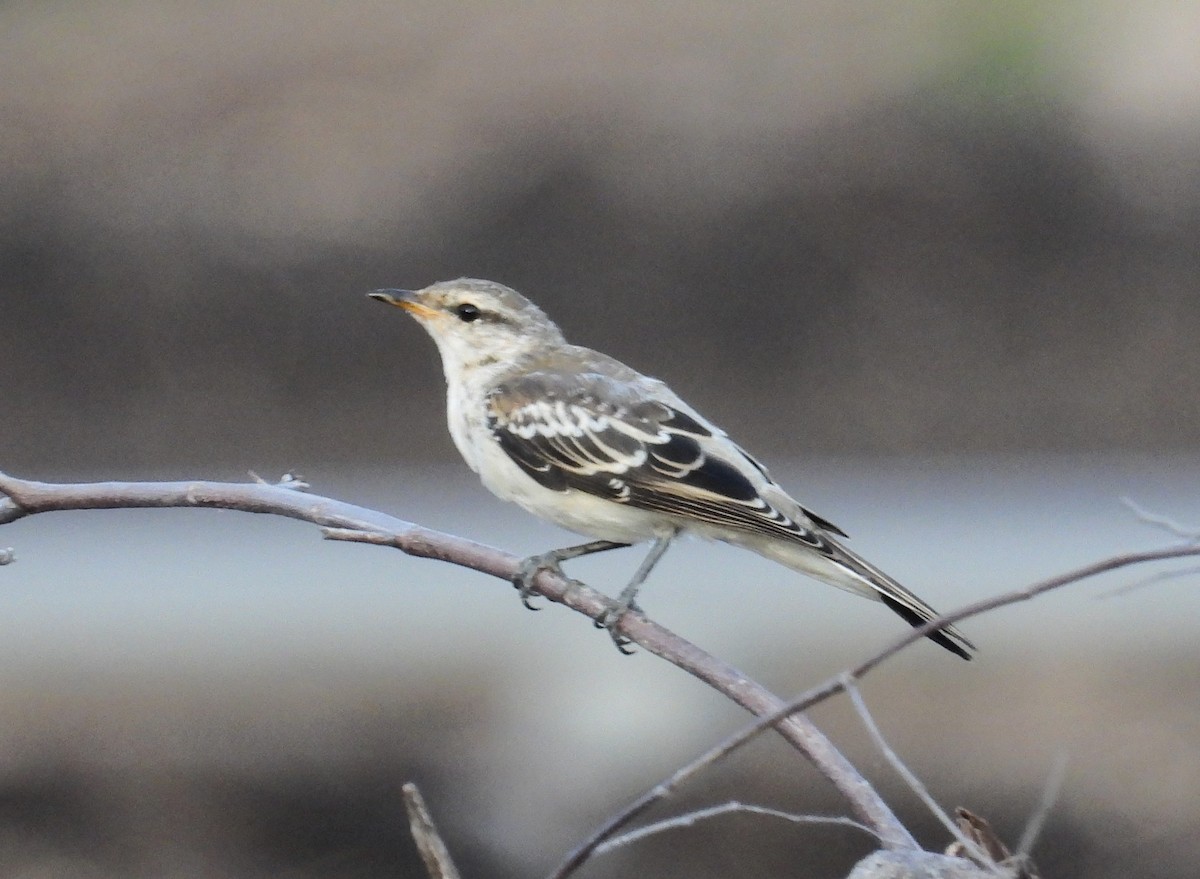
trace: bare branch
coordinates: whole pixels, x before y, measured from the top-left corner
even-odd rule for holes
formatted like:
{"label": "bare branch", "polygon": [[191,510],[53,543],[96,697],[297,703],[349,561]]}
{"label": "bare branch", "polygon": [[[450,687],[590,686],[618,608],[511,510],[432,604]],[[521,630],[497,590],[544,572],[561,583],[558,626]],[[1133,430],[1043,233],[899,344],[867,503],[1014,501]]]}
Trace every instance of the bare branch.
{"label": "bare branch", "polygon": [[382,546],[393,546],[394,537],[390,534],[385,532],[364,531],[356,529],[324,527],[320,529],[323,538],[328,540],[363,543]]}
{"label": "bare branch", "polygon": [[796,824],[816,824],[846,826],[877,837],[870,828],[845,816],[800,815],[766,807],[742,803],[738,801],[730,801],[641,827],[611,839],[596,848],[595,854],[605,854],[615,849],[666,831],[690,827],[699,822],[728,814],[744,813],[781,819]]}
{"label": "bare branch", "polygon": [[[499,549],[435,531],[372,510],[272,485],[203,482],[139,483],[117,482],[63,485],[22,480],[0,473],[0,491],[9,497],[0,503],[0,524],[38,513],[66,510],[163,507],[208,507],[287,516],[321,526],[331,539],[351,539],[393,546],[410,555],[444,560],[510,581],[517,571],[520,559]],[[780,713],[783,701],[735,668],[636,612],[624,614],[616,628],[627,638],[706,683],[755,715],[777,715],[772,722],[781,736],[803,754],[845,797],[853,814],[876,833],[885,847],[895,850],[916,850],[920,847],[867,781],[807,718],[793,712]],[[612,606],[611,598],[543,571],[532,584],[536,592],[595,620]],[[563,876],[589,855],[591,849],[580,849],[560,867]]]}
{"label": "bare branch", "polygon": [[967,605],[954,612],[912,630],[875,655],[848,672],[843,672],[805,691],[774,711],[760,715],[757,720],[705,751],[633,801],[624,809],[612,816],[577,847],[549,879],[561,879],[585,860],[597,846],[660,800],[671,794],[684,782],[738,749],[791,713],[803,711],[842,691],[846,680],[860,680],[882,662],[945,623],[952,623],[998,608],[1031,599],[1043,593],[1125,567],[1159,561],[1200,556],[1200,547],[1187,546],[1116,556],[1028,586]]}
{"label": "bare branch", "polygon": [[[695,774],[736,749],[766,729],[773,727],[838,787],[864,825],[879,836],[885,848],[916,851],[916,843],[866,781],[800,712],[843,690],[846,682],[860,679],[884,661],[937,628],[1120,568],[1156,561],[1200,556],[1200,546],[1190,546],[1116,556],[1006,594],[976,602],[912,630],[860,665],[809,690],[785,704],[743,674],[639,614],[629,613],[620,622],[621,633],[646,649],[685,670],[759,716],[757,721],[709,750],[640,797],[574,850],[552,876],[564,877],[576,868],[606,839]],[[156,483],[104,483],[61,485],[20,480],[0,472],[0,525],[40,512],[137,507],[210,507],[287,516],[321,526],[327,538],[393,546],[411,555],[448,561],[507,580],[514,575],[519,559],[501,550],[424,528],[377,511],[275,485],[198,482]],[[539,594],[594,619],[607,609],[611,600],[587,587],[571,588],[561,579],[543,572],[532,585]],[[11,549],[3,554],[12,561]]]}
{"label": "bare branch", "polygon": [[404,800],[409,819],[411,831],[429,875],[431,879],[460,879],[460,876],[434,823],[431,815],[416,785],[412,783],[405,783],[402,788]]}

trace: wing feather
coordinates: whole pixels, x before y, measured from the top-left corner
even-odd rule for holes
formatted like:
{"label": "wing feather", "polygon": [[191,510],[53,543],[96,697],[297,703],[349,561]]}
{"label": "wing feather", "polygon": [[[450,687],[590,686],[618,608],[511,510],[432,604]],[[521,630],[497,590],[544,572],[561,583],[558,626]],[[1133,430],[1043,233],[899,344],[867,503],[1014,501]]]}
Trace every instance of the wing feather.
{"label": "wing feather", "polygon": [[717,432],[678,406],[637,394],[630,386],[601,376],[542,372],[527,374],[497,387],[488,396],[488,424],[499,445],[522,470],[544,487],[556,491],[578,490],[635,507],[724,527],[801,541],[822,552],[830,549],[818,530],[783,513],[764,498],[751,477],[757,472],[770,482],[763,467],[730,442],[714,443]]}

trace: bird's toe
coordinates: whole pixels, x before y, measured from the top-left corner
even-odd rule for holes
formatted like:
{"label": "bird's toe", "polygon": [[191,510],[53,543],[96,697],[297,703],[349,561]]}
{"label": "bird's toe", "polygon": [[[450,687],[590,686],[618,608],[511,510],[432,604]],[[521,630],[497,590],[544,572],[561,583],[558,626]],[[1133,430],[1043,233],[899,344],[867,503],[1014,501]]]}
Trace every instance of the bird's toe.
{"label": "bird's toe", "polygon": [[632,641],[618,631],[617,627],[627,611],[632,610],[640,613],[640,608],[634,605],[625,604],[618,601],[611,605],[593,621],[596,628],[606,630],[609,636],[619,651],[628,656],[636,652],[631,648]]}
{"label": "bird's toe", "polygon": [[512,579],[512,584],[518,591],[523,605],[530,610],[541,610],[531,603],[531,599],[536,593],[533,587],[533,582],[541,571],[549,571],[559,576],[564,576],[561,567],[557,559],[551,554],[529,556],[520,563]]}

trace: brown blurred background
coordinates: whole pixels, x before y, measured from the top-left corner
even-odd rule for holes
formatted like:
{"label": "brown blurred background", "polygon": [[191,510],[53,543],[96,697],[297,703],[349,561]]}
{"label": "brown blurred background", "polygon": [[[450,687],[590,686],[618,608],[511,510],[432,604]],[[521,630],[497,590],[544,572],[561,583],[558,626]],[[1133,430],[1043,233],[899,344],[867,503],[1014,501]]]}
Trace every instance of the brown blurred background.
{"label": "brown blurred background", "polygon": [[[1163,512],[1199,520],[1194,453],[1200,446],[1200,7],[1178,3],[636,4],[236,3],[0,2],[0,469],[35,478],[233,477],[298,468],[322,491],[528,552],[566,539],[494,503],[465,477],[445,433],[435,350],[414,325],[362,298],[365,291],[469,275],[497,279],[528,293],[576,340],[664,378],[788,478],[805,500],[863,541],[855,546],[944,607],[1166,537],[1139,530],[1115,499],[1124,492]],[[356,548],[322,546],[296,528],[185,514],[109,514],[24,521],[0,535],[22,561],[1,571],[7,692],[0,704],[0,860],[9,876],[376,876],[417,869],[400,817],[399,783],[422,781],[470,875],[531,875],[547,867],[616,805],[739,722],[736,714],[642,656],[625,661],[560,611],[524,616],[502,587]],[[980,662],[961,669],[917,650],[867,694],[941,795],[992,817],[1015,838],[1056,752],[1075,759],[1043,858],[1059,876],[1192,875],[1200,777],[1194,576],[1098,603],[1065,596],[971,631],[986,647]],[[773,586],[746,594],[696,580],[747,577],[743,556],[689,547],[655,600],[677,628],[789,694],[864,654],[896,631],[875,609],[802,587],[769,566],[751,569]],[[647,845],[591,866],[587,875],[841,875],[869,846],[841,831],[769,826],[745,817]],[[781,747],[764,745],[679,808],[724,795],[834,812],[839,806]],[[602,584],[624,577],[626,562],[589,568]],[[828,720],[852,742],[859,733],[835,707]],[[919,825],[919,809],[893,786],[904,816]],[[883,783],[888,777],[865,746],[858,753]]]}

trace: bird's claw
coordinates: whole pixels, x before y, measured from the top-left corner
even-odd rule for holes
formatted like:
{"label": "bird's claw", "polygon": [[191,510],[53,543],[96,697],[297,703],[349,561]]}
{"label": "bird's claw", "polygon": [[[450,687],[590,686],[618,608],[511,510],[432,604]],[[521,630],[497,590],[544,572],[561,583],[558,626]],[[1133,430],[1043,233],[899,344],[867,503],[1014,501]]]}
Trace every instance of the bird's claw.
{"label": "bird's claw", "polygon": [[622,618],[627,611],[641,612],[641,608],[632,603],[628,604],[617,601],[594,620],[594,627],[606,630],[614,644],[622,654],[631,655],[637,651],[631,649],[632,640],[618,632],[616,628]]}
{"label": "bird's claw", "polygon": [[512,579],[513,586],[518,590],[522,604],[529,610],[536,611],[542,609],[532,604],[530,600],[536,593],[533,587],[533,582],[542,571],[548,571],[560,577],[565,577],[558,560],[551,554],[529,556],[521,562],[516,573]]}
{"label": "bird's claw", "polygon": [[[547,571],[561,578],[566,582],[567,590],[586,587],[580,580],[567,579],[561,567],[561,556],[557,553],[552,552],[528,557],[521,561],[512,579],[512,584],[516,588],[525,607],[531,610],[541,610],[530,601],[537,593],[533,586],[534,581],[541,572]],[[616,628],[627,611],[641,612],[641,608],[635,602],[636,589],[628,588],[594,620],[595,627],[606,630],[614,644],[621,653],[629,655],[635,652],[631,647],[632,641],[618,632]]]}

